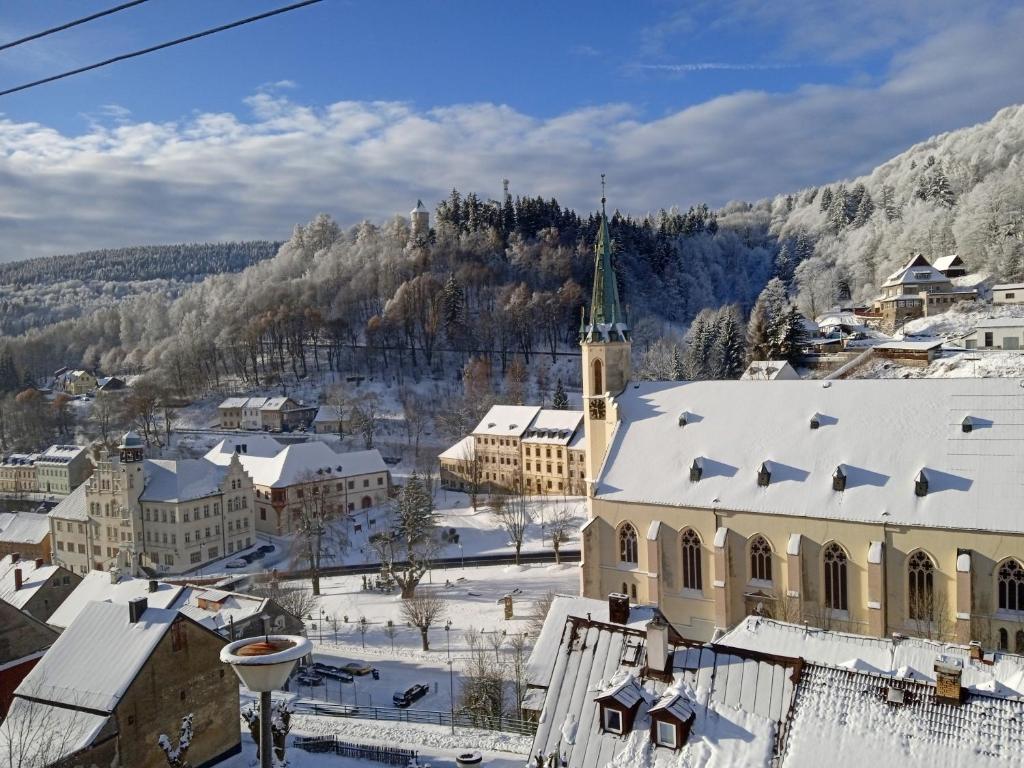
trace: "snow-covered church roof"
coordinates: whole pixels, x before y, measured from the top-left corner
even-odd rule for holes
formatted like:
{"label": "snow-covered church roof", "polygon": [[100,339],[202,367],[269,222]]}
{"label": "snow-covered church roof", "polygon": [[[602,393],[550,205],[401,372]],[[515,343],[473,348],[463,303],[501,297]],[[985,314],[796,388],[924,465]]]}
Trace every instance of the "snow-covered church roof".
{"label": "snow-covered church roof", "polygon": [[[654,382],[630,384],[617,399],[620,419],[595,490],[599,500],[709,509],[716,508],[774,514],[900,525],[1023,532],[1024,475],[1020,470],[1024,446],[1024,381],[1016,379],[975,379],[778,381],[767,387],[752,381]],[[840,466],[846,477],[845,491],[833,490],[832,477]],[[915,481],[923,470],[927,483],[926,495],[916,495]],[[698,481],[691,481],[689,470],[696,458],[704,468]],[[768,486],[759,485],[758,470],[763,465],[771,467]],[[683,411],[691,415],[682,427],[678,417]],[[809,422],[818,413],[817,429]],[[972,427],[963,429],[968,416]]]}

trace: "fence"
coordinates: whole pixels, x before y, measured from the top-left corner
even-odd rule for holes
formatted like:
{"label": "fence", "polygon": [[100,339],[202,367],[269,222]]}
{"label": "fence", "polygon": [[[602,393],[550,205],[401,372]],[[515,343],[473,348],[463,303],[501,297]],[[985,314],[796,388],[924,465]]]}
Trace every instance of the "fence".
{"label": "fence", "polygon": [[[452,712],[428,710],[323,704],[302,702],[295,705],[296,712],[337,717],[354,718],[450,726],[453,724]],[[532,736],[536,733],[536,723],[516,718],[483,716],[462,711],[454,712],[454,723],[456,727],[474,728],[512,733],[517,735]]]}
{"label": "fence", "polygon": [[294,747],[313,753],[332,753],[340,756],[364,759],[391,765],[406,766],[418,756],[415,751],[406,749],[357,744],[340,741],[334,736],[320,736],[316,737],[297,737],[293,743]]}

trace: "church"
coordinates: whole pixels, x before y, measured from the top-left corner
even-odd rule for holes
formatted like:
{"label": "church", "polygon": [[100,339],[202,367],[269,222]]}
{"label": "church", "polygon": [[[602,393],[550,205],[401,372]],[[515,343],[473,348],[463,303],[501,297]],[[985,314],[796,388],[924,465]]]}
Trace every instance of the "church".
{"label": "church", "polygon": [[600,599],[621,592],[635,602],[657,606],[683,636],[705,641],[754,614],[830,629],[882,637],[904,634],[1024,651],[1024,379],[776,380],[638,382],[631,378],[631,330],[619,300],[603,198],[590,314],[581,325],[588,520],[582,531],[581,593]]}

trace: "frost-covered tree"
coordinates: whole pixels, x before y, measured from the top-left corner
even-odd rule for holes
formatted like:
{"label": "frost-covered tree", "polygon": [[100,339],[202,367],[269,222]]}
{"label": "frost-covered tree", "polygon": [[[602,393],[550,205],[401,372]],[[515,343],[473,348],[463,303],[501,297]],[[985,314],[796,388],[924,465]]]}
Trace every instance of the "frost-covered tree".
{"label": "frost-covered tree", "polygon": [[739,314],[739,308],[734,305],[725,307],[718,312],[715,322],[714,340],[711,353],[715,377],[721,379],[737,379],[745,370],[745,329]]}
{"label": "frost-covered tree", "polygon": [[371,545],[378,555],[384,571],[394,579],[401,589],[402,600],[413,598],[416,589],[440,546],[436,532],[436,523],[432,495],[418,474],[414,472],[402,487],[393,503],[386,529],[375,535],[371,541]]}
{"label": "frost-covered tree", "polygon": [[865,225],[869,221],[875,210],[875,206],[870,194],[865,190],[863,190],[851,225],[855,228],[859,228]]}
{"label": "frost-covered tree", "polygon": [[833,193],[830,187],[825,187],[822,191],[819,200],[819,210],[823,213],[827,213],[831,209],[833,201]]}
{"label": "frost-covered tree", "polygon": [[553,397],[553,408],[557,410],[567,410],[569,403],[567,395],[560,377],[557,381],[556,388]]}

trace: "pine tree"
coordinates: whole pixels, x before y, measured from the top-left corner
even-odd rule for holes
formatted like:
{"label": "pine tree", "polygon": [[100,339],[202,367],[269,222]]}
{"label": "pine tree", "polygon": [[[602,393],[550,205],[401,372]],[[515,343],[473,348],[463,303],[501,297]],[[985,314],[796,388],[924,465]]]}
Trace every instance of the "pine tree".
{"label": "pine tree", "polygon": [[744,329],[740,320],[738,308],[734,305],[725,307],[719,310],[715,325],[714,344],[712,352],[712,358],[714,362],[714,377],[720,379],[736,379],[744,372],[745,358]]}
{"label": "pine tree", "polygon": [[868,192],[864,190],[859,202],[852,224],[855,229],[864,226],[869,220],[874,213],[875,207],[872,198]]}
{"label": "pine tree", "polygon": [[947,208],[952,207],[955,201],[955,196],[948,178],[940,164],[936,164],[932,171],[930,182],[929,197]]}
{"label": "pine tree", "polygon": [[679,381],[685,380],[686,376],[686,371],[683,359],[677,346],[673,348],[671,363],[672,376],[674,380]]}
{"label": "pine tree", "polygon": [[0,392],[12,392],[18,390],[21,386],[22,382],[17,370],[14,360],[12,351],[9,346],[5,346],[0,354]]}
{"label": "pine tree", "polygon": [[807,233],[802,231],[798,235],[795,244],[794,251],[794,255],[796,259],[795,267],[814,256],[814,240]]}
{"label": "pine tree", "polygon": [[465,324],[465,293],[452,272],[446,281],[442,295],[445,330],[446,335],[449,341],[454,343],[460,337]]}
{"label": "pine tree", "polygon": [[784,341],[780,353],[780,358],[792,361],[800,356],[802,348],[806,343],[807,337],[802,316],[795,304],[789,304],[784,316],[784,326],[785,332]]}
{"label": "pine tree", "polygon": [[885,214],[887,221],[892,222],[897,221],[900,217],[900,210],[898,205],[895,200],[895,194],[892,186],[884,185],[882,189],[882,208]]}
{"label": "pine tree", "polygon": [[772,278],[762,291],[755,303],[747,329],[747,361],[779,359],[783,354],[788,336],[788,321],[786,315],[789,306],[789,302],[785,286],[779,278]]}
{"label": "pine tree", "polygon": [[700,312],[692,323],[688,337],[688,344],[683,356],[683,368],[686,380],[704,380],[713,378],[711,355],[714,342],[715,324],[715,314],[713,310],[705,309]]}
{"label": "pine tree", "polygon": [[835,233],[839,233],[848,225],[847,198],[847,193],[844,186],[841,184],[832,197],[831,204],[828,211],[828,219]]}
{"label": "pine tree", "polygon": [[833,193],[830,187],[825,187],[821,193],[819,205],[819,210],[823,213],[827,213],[831,208],[833,200]]}
{"label": "pine tree", "polygon": [[774,260],[774,276],[779,278],[789,287],[792,283],[796,264],[790,250],[788,242],[783,244]]}
{"label": "pine tree", "polygon": [[557,381],[556,388],[553,397],[553,408],[557,410],[567,410],[569,405],[568,398],[563,385],[562,379],[560,377]]}

